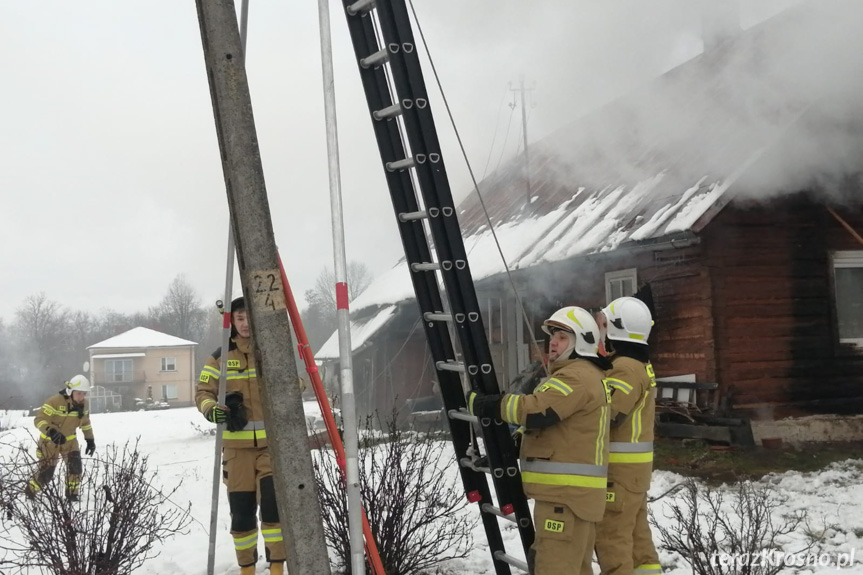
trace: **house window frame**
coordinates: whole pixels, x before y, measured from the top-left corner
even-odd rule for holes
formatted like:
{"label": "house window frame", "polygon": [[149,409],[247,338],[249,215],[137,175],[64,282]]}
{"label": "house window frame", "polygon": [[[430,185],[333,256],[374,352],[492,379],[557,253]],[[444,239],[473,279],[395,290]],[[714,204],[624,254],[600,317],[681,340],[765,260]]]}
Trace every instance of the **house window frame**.
{"label": "house window frame", "polygon": [[[132,359],[124,358],[118,359],[106,359],[103,367],[106,382],[111,383],[131,383],[134,379],[134,375],[135,363]],[[120,364],[124,367],[119,371],[114,367]],[[128,364],[129,370],[124,369]],[[110,364],[111,369],[107,368]],[[120,379],[116,378],[119,374]]]}
{"label": "house window frame", "polygon": [[[176,357],[161,357],[160,366],[160,372],[177,372],[177,361]],[[168,369],[166,360],[170,360],[173,364],[173,369]]]}
{"label": "house window frame", "polygon": [[[168,401],[175,400],[179,399],[179,385],[175,384],[162,384],[161,389],[162,387],[162,400]],[[169,397],[168,392],[168,388],[173,388],[174,392],[174,397]]]}
{"label": "house window frame", "polygon": [[611,288],[612,282],[631,278],[633,294],[637,291],[638,281],[637,272],[637,268],[628,268],[605,273],[605,287],[606,303],[610,304],[613,299],[616,299],[611,297]]}
{"label": "house window frame", "polygon": [[838,300],[836,273],[837,269],[849,268],[856,269],[858,268],[863,269],[863,250],[844,250],[832,252],[831,260],[832,283],[833,283],[831,296],[833,301],[833,309],[836,316],[836,336],[839,344],[852,345],[859,347],[863,347],[863,337],[857,338],[843,338],[839,332],[838,307],[837,308]]}

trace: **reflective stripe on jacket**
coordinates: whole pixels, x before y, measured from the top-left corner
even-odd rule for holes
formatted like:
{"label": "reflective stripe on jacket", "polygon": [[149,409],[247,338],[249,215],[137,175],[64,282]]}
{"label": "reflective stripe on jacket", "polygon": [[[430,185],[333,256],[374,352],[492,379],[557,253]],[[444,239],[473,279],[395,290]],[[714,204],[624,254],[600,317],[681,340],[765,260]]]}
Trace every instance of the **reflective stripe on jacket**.
{"label": "reflective stripe on jacket", "polygon": [[[267,442],[259,384],[257,380],[255,361],[252,352],[250,339],[236,336],[231,341],[230,349],[227,354],[226,393],[239,392],[243,395],[243,406],[248,422],[243,430],[231,432],[225,429],[222,435],[225,447],[236,448],[267,447]],[[204,414],[217,404],[219,387],[221,362],[225,356],[220,349],[210,356],[203,367],[197,384],[195,400],[199,411]]]}
{"label": "reflective stripe on jacket", "polygon": [[85,398],[80,411],[76,409],[70,397],[62,393],[58,393],[46,400],[34,419],[34,424],[40,432],[41,441],[51,441],[45,432],[50,428],[56,429],[66,437],[67,441],[71,441],[77,438],[77,430],[80,426],[86,439],[93,439],[93,432],[89,414],[89,402]]}
{"label": "reflective stripe on jacket", "polygon": [[611,358],[613,368],[606,373],[606,384],[613,390],[611,408],[612,412],[611,419],[616,424],[611,427],[611,447],[609,471],[609,481],[617,482],[630,491],[637,493],[645,492],[649,489],[652,472],[656,387],[654,374],[652,365],[626,356],[616,356]]}
{"label": "reflective stripe on jacket", "polygon": [[550,365],[551,377],[536,388],[531,395],[505,395],[501,402],[501,418],[507,422],[526,427],[521,450],[521,470],[525,494],[535,499],[567,505],[577,516],[586,521],[601,521],[604,512],[609,450],[609,394],[603,382],[603,371],[591,362],[583,359],[554,362]]}

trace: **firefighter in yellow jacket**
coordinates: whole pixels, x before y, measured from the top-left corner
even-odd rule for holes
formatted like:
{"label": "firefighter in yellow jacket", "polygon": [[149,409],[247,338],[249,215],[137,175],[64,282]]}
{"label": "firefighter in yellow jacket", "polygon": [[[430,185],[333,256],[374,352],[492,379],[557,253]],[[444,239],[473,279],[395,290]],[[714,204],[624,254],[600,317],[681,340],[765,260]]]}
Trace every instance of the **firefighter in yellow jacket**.
{"label": "firefighter in yellow jacket", "polygon": [[592,560],[596,522],[601,521],[604,510],[607,479],[609,416],[609,392],[603,381],[607,361],[598,357],[599,330],[593,317],[583,308],[567,307],[556,311],[543,325],[543,330],[551,336],[549,348],[550,376],[530,394],[483,395],[471,392],[468,397],[468,410],[479,417],[493,417],[525,428],[520,455],[524,494],[536,500],[534,511],[536,538],[528,557],[531,575],[592,575]]}
{"label": "firefighter in yellow jacket", "polygon": [[649,309],[643,301],[630,297],[623,297],[612,302],[603,312],[607,319],[607,337],[611,354],[612,368],[606,373],[606,381],[612,390],[609,474],[609,484],[606,509],[603,520],[597,525],[596,551],[602,575],[657,575],[662,572],[647,518],[647,496],[652,472],[656,384],[653,369],[649,359],[648,339],[653,323]]}
{"label": "firefighter in yellow jacket", "polygon": [[[203,368],[197,386],[196,403],[200,412],[211,422],[228,424],[223,432],[223,478],[227,488],[232,521],[231,532],[241,575],[253,575],[258,557],[257,547],[258,539],[257,511],[260,506],[261,530],[264,541],[266,558],[270,563],[270,575],[283,575],[286,553],[278,513],[271,462],[264,425],[262,401],[256,374],[256,366],[251,343],[251,331],[243,300],[241,296],[231,303],[232,336],[227,354],[219,349],[208,359]],[[218,405],[220,363],[223,359],[227,360],[227,367],[225,405]]]}
{"label": "firefighter in yellow jacket", "polygon": [[83,468],[77,433],[79,427],[83,431],[86,443],[86,455],[92,455],[95,451],[94,436],[89,416],[87,397],[90,387],[89,379],[82,375],[76,375],[65,383],[65,388],[45,402],[34,419],[34,423],[40,434],[37,444],[38,469],[25,488],[25,494],[31,498],[35,497],[53,478],[58,461],[62,457],[66,462],[67,469],[65,494],[68,500],[79,501],[79,487]]}

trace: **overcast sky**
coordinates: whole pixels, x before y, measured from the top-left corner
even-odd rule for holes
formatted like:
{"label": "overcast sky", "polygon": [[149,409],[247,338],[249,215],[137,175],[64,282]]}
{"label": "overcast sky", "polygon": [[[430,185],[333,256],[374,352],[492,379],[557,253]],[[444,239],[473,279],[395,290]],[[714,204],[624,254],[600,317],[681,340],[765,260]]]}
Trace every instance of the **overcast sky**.
{"label": "overcast sky", "polygon": [[[195,6],[193,0],[7,2],[0,2],[0,44],[3,48],[0,147],[0,317],[10,322],[24,297],[41,291],[70,308],[98,312],[106,307],[129,313],[156,304],[175,275],[185,274],[207,304],[222,295],[225,271],[227,206]],[[477,176],[514,153],[520,136],[520,118],[514,114],[506,148],[501,146],[511,117],[509,85],[523,75],[535,89],[528,130],[532,141],[701,52],[699,2],[688,0],[415,0],[417,12]],[[276,238],[298,300],[332,258],[317,9],[317,1],[251,0],[247,66]],[[331,2],[348,258],[367,263],[376,274],[388,269],[402,253],[340,3]],[[439,99],[432,100],[456,199],[466,196],[470,183]],[[745,28],[796,2],[792,0],[744,0],[740,20]]]}

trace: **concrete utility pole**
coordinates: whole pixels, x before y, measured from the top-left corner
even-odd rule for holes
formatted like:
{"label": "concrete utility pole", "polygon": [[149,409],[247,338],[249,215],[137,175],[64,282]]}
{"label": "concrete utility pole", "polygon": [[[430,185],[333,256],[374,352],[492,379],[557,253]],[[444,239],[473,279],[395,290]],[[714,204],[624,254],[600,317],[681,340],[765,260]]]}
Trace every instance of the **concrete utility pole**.
{"label": "concrete utility pole", "polygon": [[256,133],[234,0],[196,0],[216,125],[246,307],[250,315],[254,344],[254,350],[264,407],[267,434],[274,472],[280,518],[288,557],[286,566],[292,575],[328,575],[330,570],[310,453],[306,441],[307,433],[289,323]]}
{"label": "concrete utility pole", "polygon": [[526,89],[525,86],[524,76],[520,76],[520,88],[511,90],[515,92],[520,92],[521,100],[523,139],[524,159],[525,157],[524,171],[527,195],[526,202],[530,204],[531,196],[530,167],[527,128],[526,99],[526,92],[533,90],[531,89]]}

